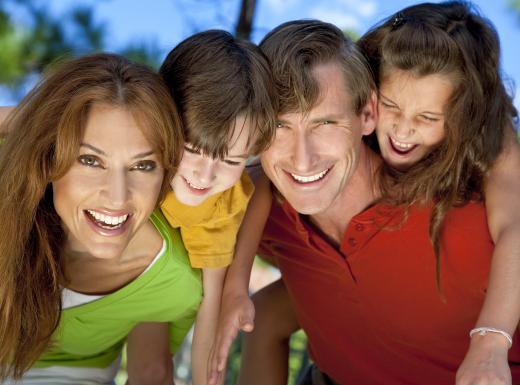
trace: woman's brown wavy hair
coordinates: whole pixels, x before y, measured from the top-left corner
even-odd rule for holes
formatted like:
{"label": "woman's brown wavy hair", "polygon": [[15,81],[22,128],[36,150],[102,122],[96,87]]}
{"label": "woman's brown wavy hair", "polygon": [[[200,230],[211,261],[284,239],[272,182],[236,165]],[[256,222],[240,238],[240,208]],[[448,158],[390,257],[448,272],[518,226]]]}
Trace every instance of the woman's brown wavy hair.
{"label": "woman's brown wavy hair", "polygon": [[126,108],[133,115],[157,153],[166,171],[163,186],[163,195],[175,170],[182,146],[182,135],[177,112],[168,91],[159,75],[148,68],[131,62],[119,56],[110,54],[97,54],[68,61],[52,71],[30,92],[7,119],[5,130],[8,134],[0,148],[0,316],[0,383],[8,377],[20,378],[50,344],[52,335],[59,323],[61,307],[61,287],[67,282],[64,273],[64,261],[59,254],[65,239],[59,218],[53,206],[51,183],[64,175],[75,161],[91,106],[100,103]]}
{"label": "woman's brown wavy hair", "polygon": [[450,208],[470,201],[483,199],[483,179],[501,150],[505,130],[510,129],[517,114],[501,78],[499,57],[500,53],[499,38],[492,24],[478,13],[468,2],[451,1],[437,4],[425,3],[411,6],[400,11],[366,33],[358,42],[370,63],[378,84],[394,69],[408,71],[418,77],[434,74],[443,74],[454,80],[455,89],[448,103],[445,115],[445,139],[433,152],[404,172],[394,169],[388,165],[383,165],[381,171],[381,185],[384,199],[394,205],[411,205],[416,202],[434,202],[429,231],[436,257],[436,281],[440,291],[440,239],[444,217]]}

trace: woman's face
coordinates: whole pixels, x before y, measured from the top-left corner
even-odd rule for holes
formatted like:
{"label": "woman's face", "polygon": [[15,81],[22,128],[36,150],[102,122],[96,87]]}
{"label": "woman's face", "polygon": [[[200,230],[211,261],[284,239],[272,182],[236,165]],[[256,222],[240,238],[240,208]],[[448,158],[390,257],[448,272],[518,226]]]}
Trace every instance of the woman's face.
{"label": "woman's face", "polygon": [[91,109],[77,159],[65,175],[53,183],[54,206],[61,219],[67,238],[66,250],[99,258],[117,258],[121,255],[138,230],[148,219],[156,204],[160,192],[164,171],[158,157],[139,128],[131,113],[123,108],[98,103]]}
{"label": "woman's face", "polygon": [[382,80],[380,86],[378,107],[379,119],[376,132],[382,156],[386,162],[395,168],[405,170],[426,156],[441,143],[445,136],[445,113],[447,104],[453,92],[453,84],[449,77],[439,74],[435,74],[419,77],[405,71],[395,69],[390,71]]}

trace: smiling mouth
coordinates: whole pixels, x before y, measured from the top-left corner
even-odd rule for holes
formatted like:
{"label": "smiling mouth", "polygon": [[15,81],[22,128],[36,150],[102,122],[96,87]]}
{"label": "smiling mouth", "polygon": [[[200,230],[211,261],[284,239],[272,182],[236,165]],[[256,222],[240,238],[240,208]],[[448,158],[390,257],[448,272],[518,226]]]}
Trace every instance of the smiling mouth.
{"label": "smiling mouth", "polygon": [[126,214],[118,216],[113,216],[105,214],[92,210],[84,210],[85,214],[98,226],[104,229],[110,230],[114,230],[120,228],[129,220],[130,214]]}
{"label": "smiling mouth", "polygon": [[418,145],[414,144],[401,142],[396,140],[391,137],[389,137],[389,141],[392,149],[397,153],[400,155],[406,155],[413,151]]}
{"label": "smiling mouth", "polygon": [[209,189],[209,187],[206,187],[198,186],[194,184],[190,181],[184,177],[183,178],[184,180],[189,187],[195,190],[197,190],[201,192],[205,191]]}
{"label": "smiling mouth", "polygon": [[322,179],[327,175],[331,168],[328,168],[316,174],[307,176],[302,176],[297,174],[291,173],[289,173],[294,181],[295,181],[300,184],[307,184],[312,183],[318,181]]}

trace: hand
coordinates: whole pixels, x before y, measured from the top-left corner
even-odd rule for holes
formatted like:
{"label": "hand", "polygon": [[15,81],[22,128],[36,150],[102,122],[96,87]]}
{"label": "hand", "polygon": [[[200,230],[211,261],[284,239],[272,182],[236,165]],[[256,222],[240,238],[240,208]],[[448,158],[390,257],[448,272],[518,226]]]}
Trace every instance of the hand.
{"label": "hand", "polygon": [[221,311],[214,343],[209,355],[208,372],[208,385],[217,385],[222,379],[228,356],[231,345],[240,330],[247,332],[251,332],[254,327],[254,316],[255,312],[253,303],[247,294],[242,293],[238,295],[234,293],[229,295],[224,294],[222,300]]}
{"label": "hand", "polygon": [[503,336],[492,333],[488,333],[484,335],[474,335],[471,340],[470,347],[462,363],[457,372],[456,379],[456,385],[511,385],[512,381],[511,376],[511,372],[508,363],[508,345],[507,341]]}

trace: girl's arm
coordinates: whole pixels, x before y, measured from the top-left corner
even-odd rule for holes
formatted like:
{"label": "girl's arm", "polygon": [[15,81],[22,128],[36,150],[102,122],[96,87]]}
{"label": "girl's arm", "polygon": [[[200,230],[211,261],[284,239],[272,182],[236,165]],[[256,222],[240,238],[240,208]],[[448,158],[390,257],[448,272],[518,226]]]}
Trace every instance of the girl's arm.
{"label": "girl's arm", "polygon": [[127,340],[127,361],[128,385],[150,384],[165,385],[170,385],[174,384],[173,375],[173,363],[170,351],[169,342],[169,327],[168,323],[157,323],[139,323],[129,334]]}
{"label": "girl's arm", "polygon": [[203,298],[196,317],[192,347],[192,355],[193,385],[206,385],[209,358],[211,349],[215,340],[215,334],[217,329],[223,285],[227,267],[220,268],[203,268]]}
{"label": "girl's arm", "polygon": [[252,175],[252,179],[255,183],[255,191],[250,201],[243,221],[238,234],[234,258],[228,270],[224,286],[221,311],[218,324],[218,328],[215,341],[210,358],[208,378],[209,385],[216,385],[222,378],[230,347],[240,330],[251,332],[254,326],[254,307],[248,292],[249,280],[253,263],[270,210],[272,199],[269,181],[258,166],[258,176]]}
{"label": "girl's arm", "polygon": [[[493,166],[486,179],[485,198],[489,229],[495,244],[488,287],[483,307],[475,327],[493,327],[513,335],[520,319],[520,147],[514,130],[507,130],[504,141],[504,149]],[[501,334],[488,333],[484,335],[476,334],[472,337],[469,350],[457,374],[457,385],[471,384],[474,378],[487,379],[486,384],[506,384],[511,382],[510,371],[507,360],[508,342]]]}

